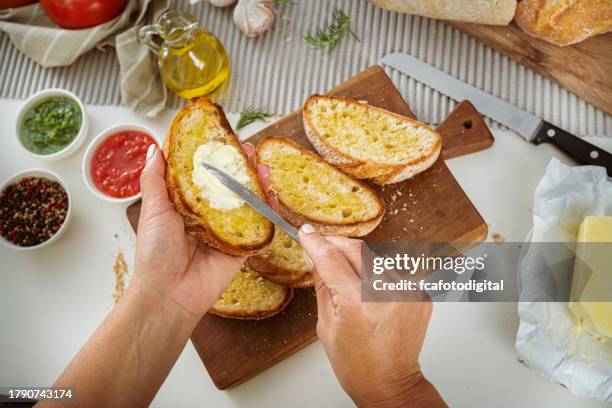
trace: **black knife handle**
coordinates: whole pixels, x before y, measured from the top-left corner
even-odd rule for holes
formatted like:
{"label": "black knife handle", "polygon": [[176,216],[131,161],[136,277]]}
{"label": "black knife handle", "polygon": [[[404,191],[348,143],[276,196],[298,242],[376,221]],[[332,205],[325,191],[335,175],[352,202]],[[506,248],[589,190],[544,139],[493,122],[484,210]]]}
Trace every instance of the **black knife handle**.
{"label": "black knife handle", "polygon": [[537,145],[544,142],[552,143],[579,163],[582,164],[601,166],[606,169],[608,176],[612,177],[612,154],[598,147],[593,145],[570,133],[547,122],[543,121],[532,142]]}

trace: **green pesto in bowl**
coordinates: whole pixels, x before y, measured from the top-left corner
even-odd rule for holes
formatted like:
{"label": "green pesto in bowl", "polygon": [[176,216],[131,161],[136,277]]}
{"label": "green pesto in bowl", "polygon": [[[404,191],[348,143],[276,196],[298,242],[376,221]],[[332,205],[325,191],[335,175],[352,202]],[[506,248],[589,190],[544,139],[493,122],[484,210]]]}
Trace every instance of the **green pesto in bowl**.
{"label": "green pesto in bowl", "polygon": [[72,143],[78,134],[82,125],[83,118],[83,114],[77,102],[71,98],[62,96],[53,96],[42,101],[28,110],[23,119],[21,127],[20,138],[21,143],[30,151],[35,154],[44,155],[52,154],[62,150]]}

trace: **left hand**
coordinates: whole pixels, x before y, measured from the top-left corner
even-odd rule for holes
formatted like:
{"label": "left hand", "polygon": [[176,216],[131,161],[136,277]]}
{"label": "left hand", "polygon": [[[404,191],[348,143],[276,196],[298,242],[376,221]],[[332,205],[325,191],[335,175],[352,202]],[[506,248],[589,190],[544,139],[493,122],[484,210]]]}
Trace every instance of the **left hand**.
{"label": "left hand", "polygon": [[161,150],[156,146],[154,152],[148,152],[148,158],[141,176],[142,203],[137,236],[134,277],[131,284],[150,292],[161,302],[168,302],[182,310],[189,318],[197,322],[216,301],[227,287],[235,274],[244,263],[245,257],[231,256],[200,244],[192,237],[185,232],[183,219],[169,199],[164,177],[165,171],[165,161]]}

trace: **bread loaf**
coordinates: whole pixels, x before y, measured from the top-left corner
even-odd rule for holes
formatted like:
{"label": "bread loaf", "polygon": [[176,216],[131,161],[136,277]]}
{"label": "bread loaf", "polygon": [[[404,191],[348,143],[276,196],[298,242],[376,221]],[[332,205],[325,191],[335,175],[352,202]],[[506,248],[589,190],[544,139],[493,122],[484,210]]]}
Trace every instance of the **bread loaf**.
{"label": "bread loaf", "polygon": [[612,0],[522,0],[517,7],[515,21],[524,31],[531,35],[560,46],[564,46],[577,43],[595,35],[607,32],[612,30]]}
{"label": "bread loaf", "polygon": [[462,21],[474,23],[496,25],[507,25],[513,18],[516,6],[516,0],[368,0],[375,5],[393,11],[424,16],[437,19]]}

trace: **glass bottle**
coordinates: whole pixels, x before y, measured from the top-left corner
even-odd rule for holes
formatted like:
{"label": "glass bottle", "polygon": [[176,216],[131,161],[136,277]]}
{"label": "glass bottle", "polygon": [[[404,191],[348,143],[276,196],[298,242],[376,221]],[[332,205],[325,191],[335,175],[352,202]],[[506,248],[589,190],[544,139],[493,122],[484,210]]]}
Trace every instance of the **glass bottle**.
{"label": "glass bottle", "polygon": [[210,95],[227,82],[230,77],[230,63],[225,49],[221,42],[212,34],[199,27],[197,19],[189,14],[179,11],[167,11],[160,16],[156,24],[146,26],[141,28],[139,32],[139,41],[150,48],[157,56],[161,77],[168,88],[181,97],[188,99],[193,97]]}

